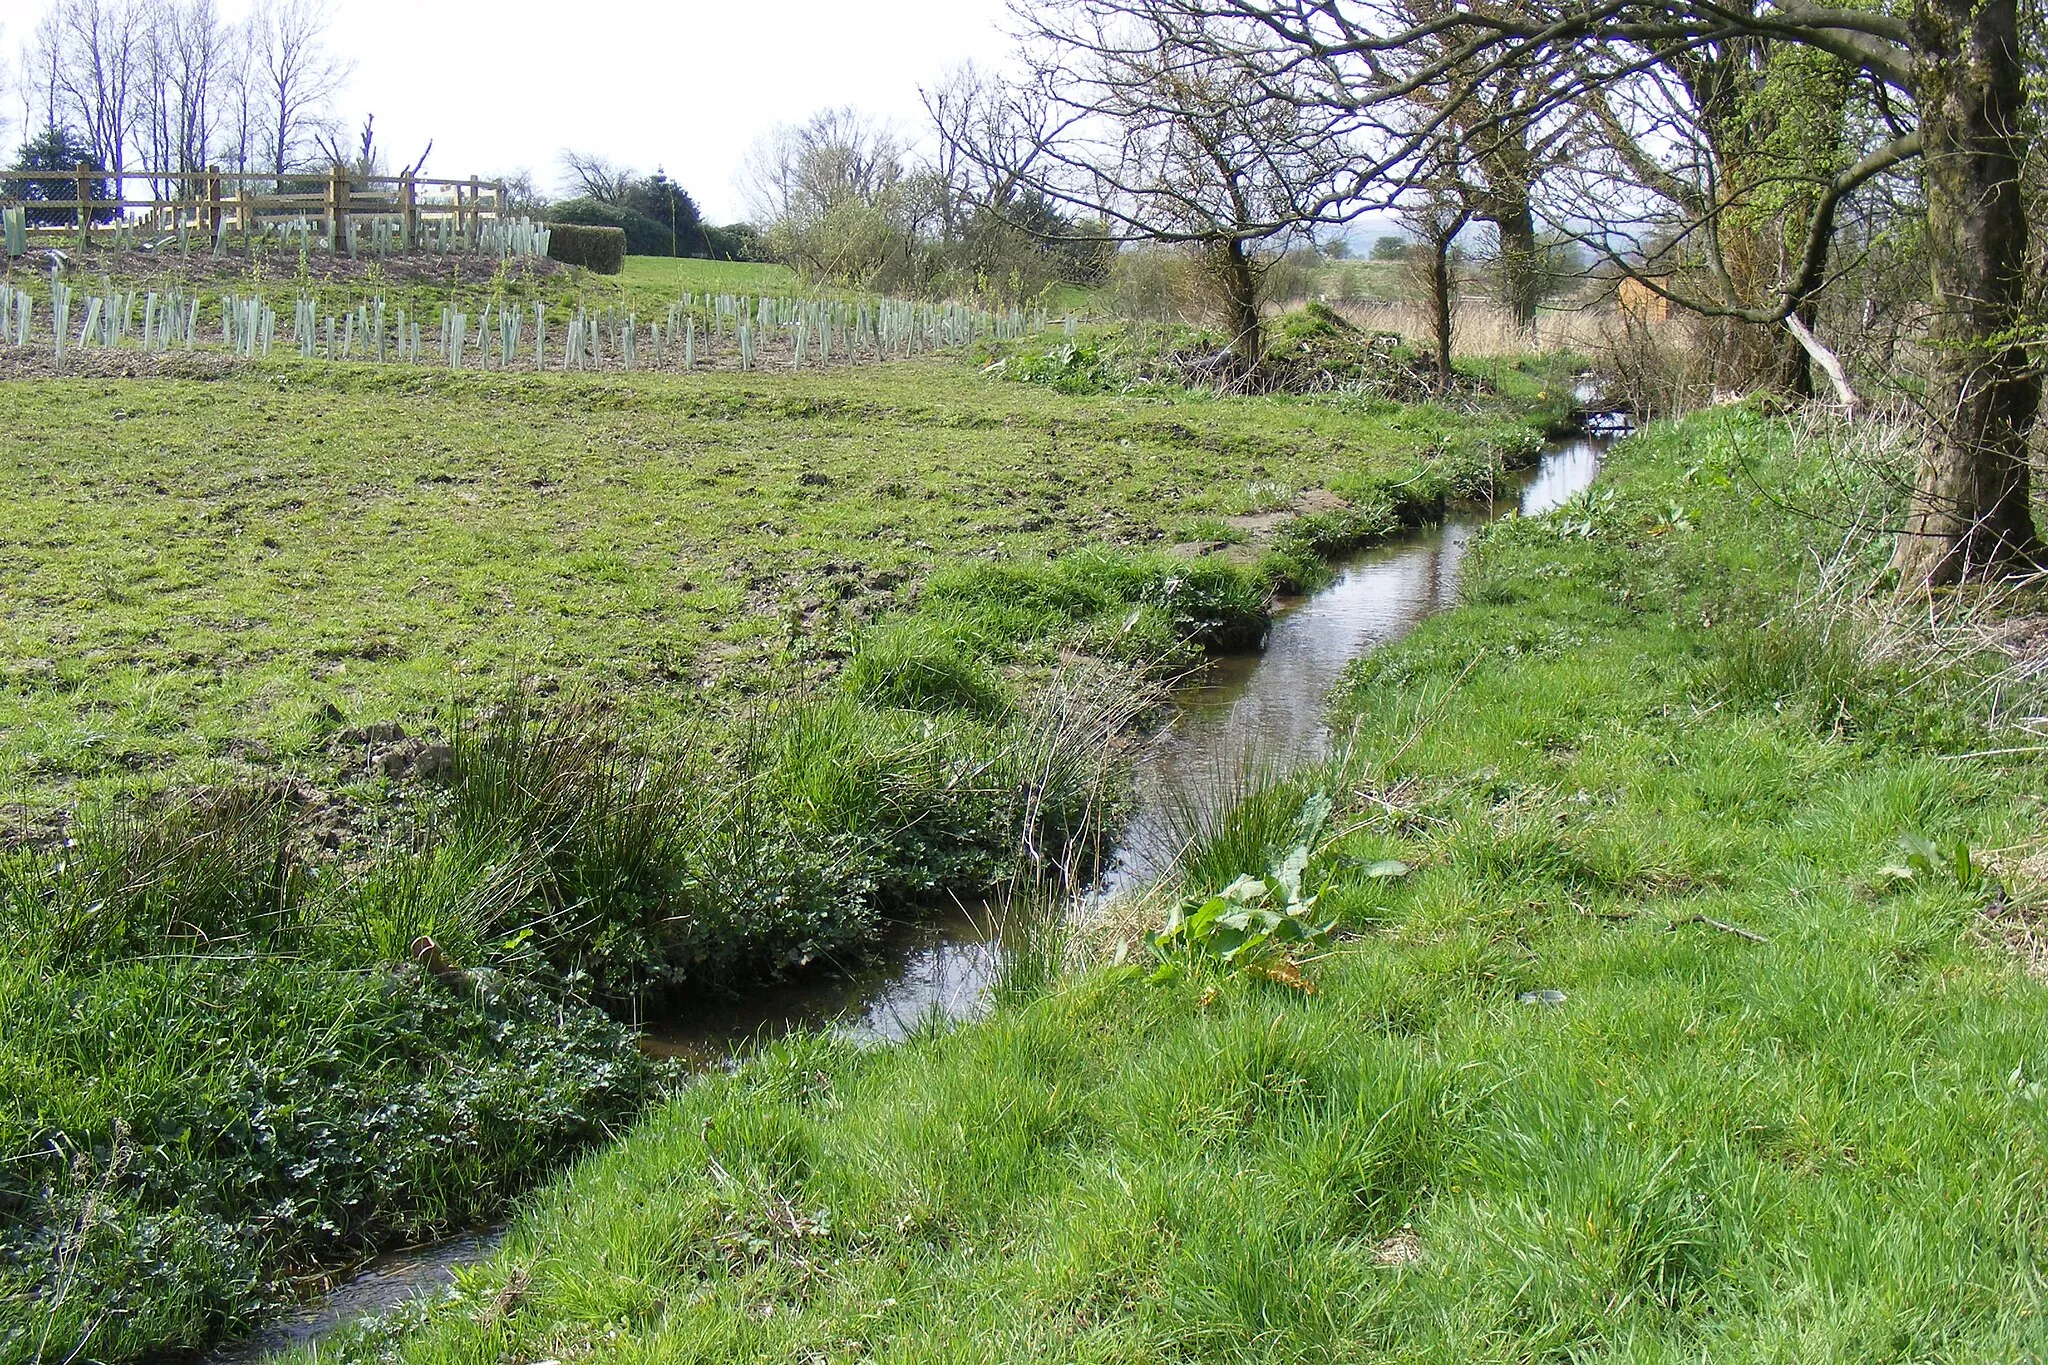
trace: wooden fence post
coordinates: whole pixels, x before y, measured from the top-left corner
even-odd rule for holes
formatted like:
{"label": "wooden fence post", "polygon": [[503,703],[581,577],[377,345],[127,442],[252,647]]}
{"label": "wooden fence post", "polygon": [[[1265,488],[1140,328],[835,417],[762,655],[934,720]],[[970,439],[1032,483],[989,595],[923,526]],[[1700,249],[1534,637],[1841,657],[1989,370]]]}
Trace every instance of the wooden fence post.
{"label": "wooden fence post", "polygon": [[480,178],[473,174],[470,178],[470,220],[472,233],[479,233],[481,226]]}
{"label": "wooden fence post", "polygon": [[405,238],[403,250],[410,251],[417,241],[418,218],[416,189],[412,170],[407,170],[402,174],[400,182],[400,208]]}
{"label": "wooden fence post", "polygon": [[77,220],[81,246],[85,244],[88,239],[90,216],[88,193],[90,181],[90,165],[82,160],[77,164],[75,173]]}
{"label": "wooden fence post", "polygon": [[346,229],[345,220],[348,209],[350,185],[346,168],[337,162],[332,168],[329,187],[330,239],[330,250],[339,251],[343,249]]}
{"label": "wooden fence post", "polygon": [[210,236],[216,240],[220,236],[222,221],[221,196],[221,173],[218,165],[209,165],[206,172],[205,188],[206,210],[206,219]]}

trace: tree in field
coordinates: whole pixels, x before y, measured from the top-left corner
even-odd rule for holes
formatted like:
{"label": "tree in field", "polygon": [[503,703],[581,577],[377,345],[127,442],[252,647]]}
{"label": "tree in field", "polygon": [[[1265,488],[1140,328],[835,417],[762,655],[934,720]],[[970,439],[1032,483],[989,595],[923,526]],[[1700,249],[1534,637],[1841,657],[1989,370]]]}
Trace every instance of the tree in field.
{"label": "tree in field", "polygon": [[[152,170],[189,173],[204,170],[213,154],[235,53],[236,34],[221,18],[213,0],[157,0],[150,8],[139,49],[136,89],[136,134],[144,164]],[[154,187],[161,196],[170,188],[166,182]]]}
{"label": "tree in field", "polygon": [[660,169],[644,177],[637,170],[594,153],[565,150],[560,154],[564,177],[575,196],[548,207],[552,221],[619,227],[627,233],[630,254],[699,257],[712,254],[708,234],[694,198]]}
{"label": "tree in field", "polygon": [[[1688,295],[1680,300],[1701,312],[1764,326],[1785,324],[1812,338],[1798,314],[1826,284],[1838,215],[1847,201],[1874,182],[1916,164],[1927,263],[1926,434],[1907,523],[1899,536],[1893,561],[1905,585],[1934,585],[2035,567],[2043,551],[2031,516],[2028,441],[2040,402],[2040,376],[2027,348],[2027,306],[2038,269],[2022,198],[2026,55],[2019,0],[1908,0],[1894,13],[1788,0],[1748,7],[1719,0],[1672,0],[1653,8],[1615,0],[1521,0],[1495,7],[1463,6],[1421,24],[1379,0],[1152,0],[1192,35],[1208,22],[1255,23],[1270,46],[1256,67],[1314,83],[1315,97],[1390,130],[1393,110],[1426,88],[1440,110],[1473,98],[1470,71],[1580,60],[1586,54],[1619,54],[1616,66],[1588,68],[1573,97],[1655,66],[1670,72],[1708,45],[1752,38],[1836,59],[1862,102],[1878,114],[1849,162],[1812,185],[1806,225],[1765,296],[1744,304]],[[1703,222],[1681,223],[1681,235],[1699,233]]]}
{"label": "tree in field", "polygon": [[561,154],[563,173],[573,195],[606,204],[623,205],[629,189],[639,176],[634,169],[614,162],[600,154],[565,149]]}
{"label": "tree in field", "polygon": [[[77,222],[78,183],[75,170],[83,163],[96,171],[103,171],[89,142],[66,128],[50,127],[22,147],[0,193],[26,202],[29,223],[46,226],[70,226]],[[86,193],[89,199],[102,200],[111,197],[107,180],[93,175],[86,182]],[[93,210],[93,221],[109,222],[113,210]]]}
{"label": "tree in field", "polygon": [[1425,301],[1430,318],[1434,383],[1439,392],[1449,392],[1455,384],[1452,362],[1457,284],[1456,240],[1476,215],[1472,193],[1458,166],[1459,150],[1451,136],[1444,136],[1410,189],[1400,219],[1416,242],[1403,254],[1404,263]]}
{"label": "tree in field", "polygon": [[[1447,159],[1433,146],[1427,159],[1432,168],[1411,178],[1432,222],[1448,190],[1443,181],[1446,166],[1455,167],[1459,197],[1472,220],[1492,225],[1496,243],[1494,268],[1502,301],[1518,328],[1532,327],[1548,281],[1536,209],[1537,182],[1557,164],[1574,120],[1559,98],[1572,82],[1571,70],[1558,61],[1489,62],[1483,54],[1462,55],[1456,30],[1436,32],[1436,26],[1457,13],[1449,0],[1402,0],[1398,14],[1418,36],[1418,45],[1446,66],[1446,78],[1416,86],[1407,97],[1429,116],[1419,126],[1440,130],[1423,136],[1456,141],[1456,156]],[[1402,148],[1408,139],[1396,137],[1392,145]]]}
{"label": "tree in field", "polygon": [[[1648,237],[1661,238],[1669,248],[1654,264],[1665,285],[1702,312],[1764,308],[1787,283],[1785,272],[1801,260],[1825,186],[1858,158],[1859,129],[1849,116],[1856,98],[1848,66],[1831,54],[1750,34],[1691,47],[1631,74],[1587,81],[1586,118],[1567,168],[1550,179],[1564,204],[1560,219],[1586,224],[1578,235],[1611,263]],[[1801,398],[1814,394],[1810,352],[1789,329],[1724,315],[1719,323],[1718,383],[1739,389],[1764,384]],[[1818,331],[1819,274],[1790,310],[1810,335]],[[1824,268],[1832,268],[1851,201],[1838,207],[1831,240],[1820,245]],[[1626,51],[1600,53],[1599,66],[1618,72],[1629,62]]]}
{"label": "tree in field", "polygon": [[1020,10],[1033,38],[1034,78],[1061,131],[1045,147],[1024,179],[1044,198],[1099,215],[1111,236],[1180,246],[1194,255],[1237,364],[1248,369],[1263,355],[1261,279],[1268,264],[1319,224],[1341,222],[1354,193],[1337,187],[1346,178],[1345,113],[1325,104],[1288,97],[1288,73],[1261,67],[1245,26],[1220,17],[1197,18],[1139,0],[1043,0]]}
{"label": "tree in field", "polygon": [[969,64],[957,68],[922,94],[936,148],[925,170],[938,190],[937,243],[949,269],[968,277],[979,292],[1021,299],[1056,283],[1092,286],[1105,281],[1115,249],[1097,222],[1062,212],[1026,179],[1056,133],[1055,112],[1038,87],[1002,81]]}
{"label": "tree in field", "polygon": [[45,108],[39,111],[45,128],[77,128],[98,167],[117,172],[126,167],[130,136],[135,126],[141,60],[149,16],[138,0],[57,0],[37,29],[26,59],[33,83],[44,95]]}
{"label": "tree in field", "polygon": [[876,287],[915,289],[927,286],[940,264],[928,247],[945,211],[945,194],[935,175],[911,165],[906,147],[890,128],[849,108],[822,110],[801,124],[780,126],[755,146],[743,170],[743,190],[751,213],[761,223],[769,252],[805,275]]}
{"label": "tree in field", "polygon": [[329,103],[347,79],[351,65],[331,52],[325,42],[331,18],[325,0],[271,0],[250,14],[246,73],[262,112],[261,146],[267,169],[281,182],[287,172],[300,166],[306,153],[317,151],[317,139],[329,127]]}
{"label": "tree in field", "polygon": [[663,170],[659,166],[652,175],[633,181],[625,191],[621,206],[645,217],[668,232],[667,254],[674,256],[704,256],[708,250],[698,204],[687,191],[667,178]]}

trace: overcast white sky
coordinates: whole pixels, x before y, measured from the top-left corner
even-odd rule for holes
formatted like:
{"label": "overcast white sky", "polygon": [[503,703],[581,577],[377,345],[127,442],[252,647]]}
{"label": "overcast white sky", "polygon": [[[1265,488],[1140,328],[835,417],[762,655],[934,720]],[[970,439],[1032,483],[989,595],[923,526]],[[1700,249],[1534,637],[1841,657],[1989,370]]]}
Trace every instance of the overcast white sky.
{"label": "overcast white sky", "polygon": [[[337,109],[353,128],[370,111],[390,160],[409,162],[433,138],[427,174],[461,175],[530,169],[543,187],[555,187],[561,148],[598,151],[645,171],[660,165],[697,199],[711,221],[730,221],[742,213],[734,175],[753,141],[779,122],[796,122],[818,108],[846,104],[893,119],[904,133],[920,132],[919,86],[965,58],[997,66],[1009,49],[1001,0],[496,0],[333,0],[332,46],[356,62]],[[0,46],[8,66],[47,8],[45,0],[0,0]],[[245,0],[223,0],[222,11],[239,17]],[[9,100],[8,123],[19,124],[20,103]]]}

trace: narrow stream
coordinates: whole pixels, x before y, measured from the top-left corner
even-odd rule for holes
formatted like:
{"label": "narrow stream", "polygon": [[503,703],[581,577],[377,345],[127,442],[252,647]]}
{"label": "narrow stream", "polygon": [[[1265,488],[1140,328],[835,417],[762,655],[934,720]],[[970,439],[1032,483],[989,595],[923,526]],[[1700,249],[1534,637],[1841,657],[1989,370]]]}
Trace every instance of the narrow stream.
{"label": "narrow stream", "polygon": [[[1171,804],[1223,789],[1252,762],[1279,772],[1315,757],[1329,737],[1325,720],[1328,695],[1349,662],[1407,634],[1424,619],[1456,604],[1462,561],[1477,531],[1499,516],[1548,513],[1591,485],[1606,442],[1597,437],[1561,443],[1504,488],[1492,507],[1461,507],[1444,521],[1341,562],[1332,582],[1312,595],[1279,604],[1263,652],[1212,658],[1195,681],[1176,694],[1177,719],[1138,774],[1140,804],[1103,880],[1108,891],[1142,882],[1170,860]],[[752,1041],[806,1028],[826,1028],[859,1041],[894,1041],[937,1015],[946,1020],[968,1019],[983,1009],[1001,968],[1000,926],[984,906],[973,906],[908,927],[866,968],[848,975],[799,982],[762,992],[705,1017],[667,1020],[641,1036],[646,1050],[711,1067],[727,1061]],[[320,1301],[209,1357],[213,1365],[250,1363],[452,1283],[455,1271],[488,1255],[500,1234],[482,1232],[382,1258]]]}
{"label": "narrow stream", "polygon": [[1312,595],[1279,604],[1263,652],[1214,658],[1176,698],[1177,719],[1139,778],[1142,801],[1106,878],[1111,890],[1142,882],[1164,869],[1178,852],[1170,840],[1174,805],[1232,789],[1235,780],[1251,766],[1283,772],[1317,756],[1328,742],[1327,713],[1330,692],[1350,662],[1403,637],[1428,617],[1456,605],[1463,559],[1477,532],[1493,519],[1512,514],[1534,516],[1549,512],[1591,486],[1605,445],[1597,438],[1558,444],[1532,469],[1507,482],[1492,505],[1459,507],[1441,523],[1368,550],[1338,565],[1334,580]]}

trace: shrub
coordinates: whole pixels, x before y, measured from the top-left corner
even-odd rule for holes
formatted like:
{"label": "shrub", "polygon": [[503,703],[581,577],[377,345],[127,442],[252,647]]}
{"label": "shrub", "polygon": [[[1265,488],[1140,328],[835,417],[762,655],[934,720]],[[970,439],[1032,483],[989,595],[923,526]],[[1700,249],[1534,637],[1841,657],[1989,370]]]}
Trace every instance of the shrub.
{"label": "shrub", "polygon": [[622,272],[627,248],[627,234],[619,227],[591,226],[562,222],[549,222],[549,258],[565,264],[583,266],[597,273],[614,275]]}
{"label": "shrub", "polygon": [[698,206],[692,196],[658,171],[653,175],[632,183],[619,205],[658,229],[658,240],[642,245],[635,237],[645,235],[644,227],[637,235],[634,226],[624,223],[608,224],[627,228],[631,253],[692,257],[708,255],[707,241]]}
{"label": "shrub", "polygon": [[706,250],[711,259],[741,262],[763,261],[769,259],[769,253],[758,229],[750,223],[741,222],[720,226],[704,226]]}
{"label": "shrub", "polygon": [[701,232],[694,222],[678,222],[673,232],[666,218],[658,219],[632,206],[607,203],[590,198],[579,198],[553,204],[548,211],[550,221],[580,226],[617,228],[625,234],[627,254],[636,255],[671,256],[702,254]]}
{"label": "shrub", "polygon": [[280,793],[260,790],[205,791],[133,810],[87,813],[64,849],[47,855],[24,850],[0,858],[0,944],[17,953],[49,948],[74,963],[110,959],[141,951],[207,952],[222,946],[238,953],[263,946],[294,917],[307,879],[289,848],[290,809]]}

